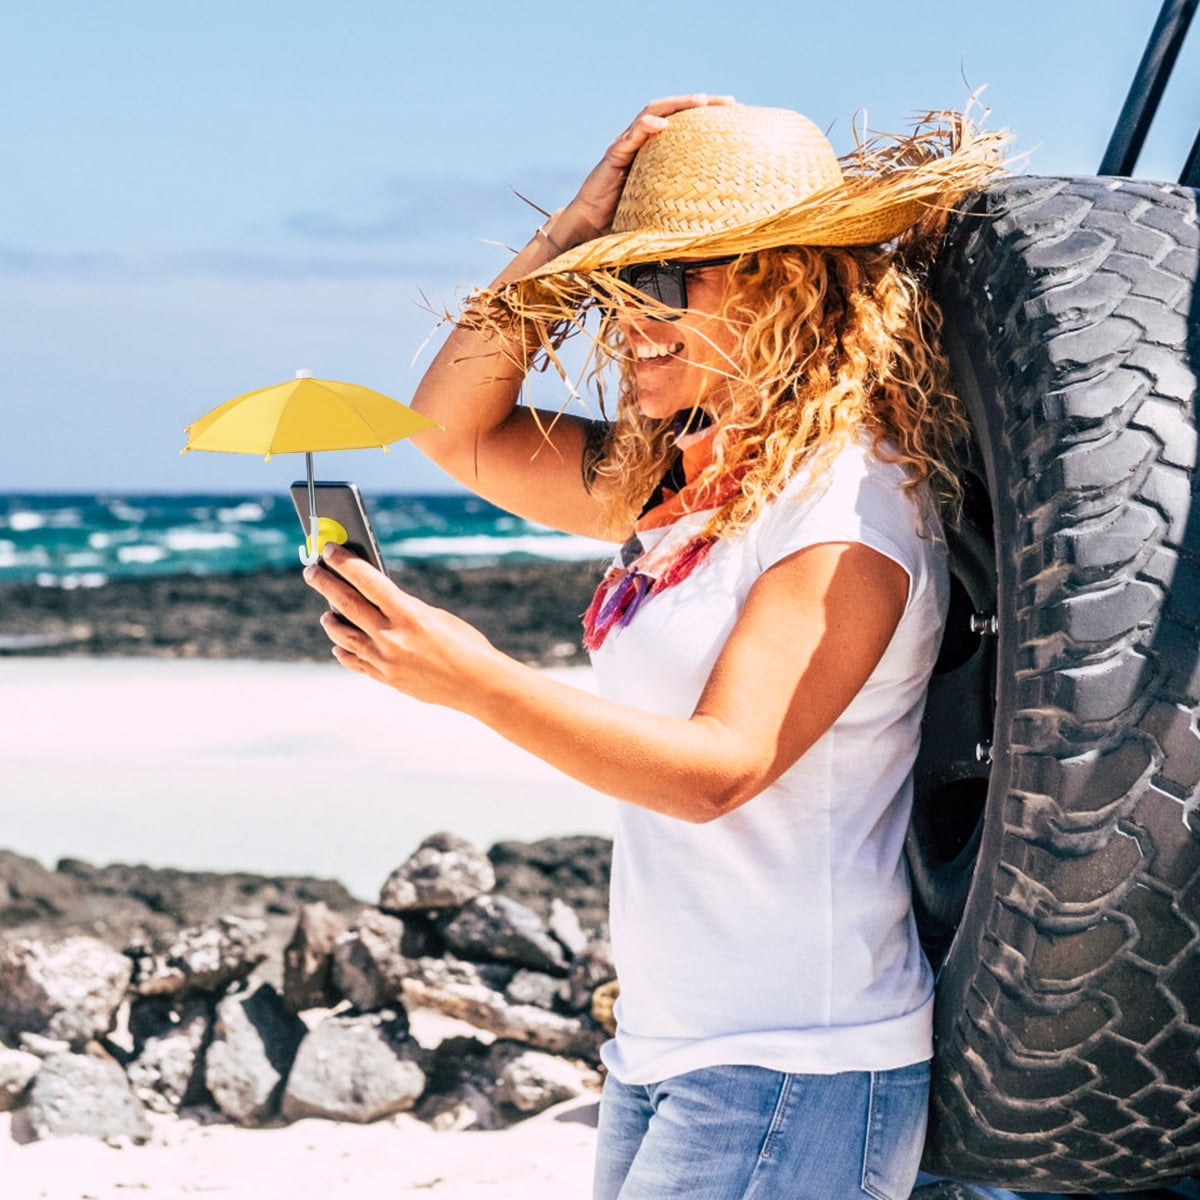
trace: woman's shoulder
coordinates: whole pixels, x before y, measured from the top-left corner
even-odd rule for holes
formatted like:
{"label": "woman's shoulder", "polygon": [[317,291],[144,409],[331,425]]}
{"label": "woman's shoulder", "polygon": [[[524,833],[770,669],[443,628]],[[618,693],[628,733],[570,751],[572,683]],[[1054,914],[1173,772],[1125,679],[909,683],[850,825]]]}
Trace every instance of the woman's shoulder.
{"label": "woman's shoulder", "polygon": [[909,470],[900,460],[893,447],[885,441],[876,441],[865,434],[847,440],[831,457],[817,463],[815,469],[803,464],[786,482],[778,495],[781,500],[815,503],[830,494],[848,499],[850,494],[867,487],[887,493],[905,493],[922,490],[912,488]]}
{"label": "woman's shoulder", "polygon": [[833,457],[814,472],[802,467],[763,512],[758,528],[759,554],[769,564],[791,550],[826,541],[862,542],[882,550],[910,567],[941,541],[940,526],[927,488],[923,485],[913,486],[907,466],[889,454],[889,446],[860,437],[840,448]]}

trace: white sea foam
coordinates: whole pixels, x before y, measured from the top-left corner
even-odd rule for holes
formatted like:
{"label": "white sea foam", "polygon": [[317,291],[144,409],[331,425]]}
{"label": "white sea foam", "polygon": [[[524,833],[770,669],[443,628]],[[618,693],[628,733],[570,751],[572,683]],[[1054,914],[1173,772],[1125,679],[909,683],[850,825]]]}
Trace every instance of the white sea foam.
{"label": "white sea foam", "polygon": [[43,587],[60,587],[67,591],[79,588],[99,588],[108,582],[108,576],[101,572],[68,573],[60,575],[49,572],[41,572],[35,578],[36,583]]}
{"label": "white sea foam", "polygon": [[176,552],[200,551],[237,548],[240,540],[236,534],[226,531],[212,531],[178,528],[167,531],[163,540],[169,550]]}
{"label": "white sea foam", "polygon": [[261,546],[279,545],[299,540],[299,532],[292,536],[280,530],[268,527],[264,528],[251,528],[242,531],[242,535],[248,543]]}
{"label": "white sea foam", "polygon": [[[161,571],[253,570],[295,560],[292,548],[303,539],[290,507],[256,495],[216,497],[97,497],[81,504],[64,503],[60,497],[38,497],[35,503],[16,495],[9,499],[10,509],[0,517],[0,577],[6,580],[102,573],[110,577]],[[395,561],[425,558],[459,568],[516,558],[565,561],[603,561],[611,556],[611,546],[590,539],[568,536],[503,512],[471,497],[385,497],[372,516],[386,556]]]}
{"label": "white sea foam", "polygon": [[147,510],[133,506],[123,499],[111,499],[104,504],[113,517],[122,522],[137,524],[147,515]]}
{"label": "white sea foam", "polygon": [[123,564],[135,563],[150,564],[159,562],[168,557],[168,551],[160,546],[148,544],[139,544],[135,545],[122,546],[117,549],[117,561]]}
{"label": "white sea foam", "polygon": [[256,502],[244,502],[232,507],[219,508],[216,515],[219,521],[226,523],[254,522],[263,520],[267,514],[262,505]]}
{"label": "white sea foam", "polygon": [[11,542],[0,543],[0,567],[48,567],[52,565],[52,559],[45,547],[38,545],[21,549]]}
{"label": "white sea foam", "polygon": [[566,561],[579,561],[610,558],[614,550],[610,544],[597,540],[565,535],[529,535],[510,537],[497,537],[482,534],[464,537],[414,537],[391,542],[382,547],[385,556],[405,558],[493,558],[515,554]]}

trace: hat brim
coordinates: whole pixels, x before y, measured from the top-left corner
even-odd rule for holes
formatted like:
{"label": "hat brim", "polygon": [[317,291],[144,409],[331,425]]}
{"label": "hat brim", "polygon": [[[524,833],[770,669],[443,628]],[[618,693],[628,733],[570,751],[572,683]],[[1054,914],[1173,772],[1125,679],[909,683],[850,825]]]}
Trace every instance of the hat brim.
{"label": "hat brim", "polygon": [[618,268],[628,264],[672,257],[734,255],[788,245],[844,247],[877,245],[891,241],[935,213],[945,215],[966,195],[993,179],[1001,168],[998,147],[1003,134],[966,132],[961,125],[953,129],[942,126],[890,141],[880,150],[875,142],[864,144],[842,159],[844,181],[815,191],[795,204],[766,218],[720,227],[711,223],[686,229],[640,229],[607,234],[573,247],[521,278],[532,280],[556,275]]}

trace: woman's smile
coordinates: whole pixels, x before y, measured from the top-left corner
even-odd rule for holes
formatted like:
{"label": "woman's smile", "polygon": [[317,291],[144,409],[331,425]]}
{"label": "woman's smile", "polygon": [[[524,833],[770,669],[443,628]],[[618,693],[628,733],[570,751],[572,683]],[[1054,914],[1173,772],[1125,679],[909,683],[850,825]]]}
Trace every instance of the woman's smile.
{"label": "woman's smile", "polygon": [[659,362],[682,353],[684,346],[682,341],[660,344],[652,343],[638,347],[634,347],[634,355],[639,366],[644,363]]}
{"label": "woman's smile", "polygon": [[647,417],[663,419],[702,403],[715,389],[725,383],[731,372],[736,341],[731,325],[720,315],[730,274],[727,267],[704,267],[688,274],[688,307],[673,321],[656,320],[642,314],[617,316],[633,358],[639,408]]}

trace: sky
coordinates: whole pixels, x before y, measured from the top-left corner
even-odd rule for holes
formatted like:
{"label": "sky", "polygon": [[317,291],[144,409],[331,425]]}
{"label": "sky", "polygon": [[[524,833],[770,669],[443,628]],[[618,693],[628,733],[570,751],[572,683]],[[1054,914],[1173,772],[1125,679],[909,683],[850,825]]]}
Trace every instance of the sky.
{"label": "sky", "polygon": [[[1095,173],[1160,6],[1160,0],[1010,0],[997,4],[918,0],[741,0],[613,0],[603,5],[544,0],[443,0],[439,3],[329,0],[47,0],[9,7],[0,24],[0,418],[0,492],[281,492],[301,469],[301,459],[180,452],[187,423],[230,397],[310,369],[319,377],[352,380],[407,401],[441,334],[437,317],[496,272],[542,220],[516,193],[550,210],[562,205],[607,144],[649,98],[702,90],[805,112],[845,151],[856,112],[874,129],[900,131],[918,111],[960,106],[981,86],[988,127],[1011,130],[1022,171],[1044,175]],[[1177,179],[1200,115],[1200,28],[1191,31],[1136,174],[1145,178]],[[455,490],[455,485],[409,446],[318,457],[318,474],[384,492]],[[549,383],[538,400],[559,404],[563,395]]]}

